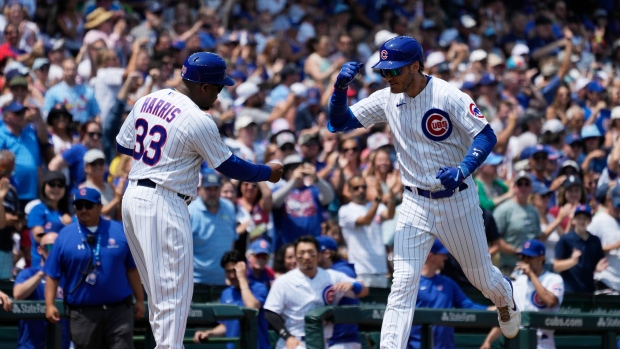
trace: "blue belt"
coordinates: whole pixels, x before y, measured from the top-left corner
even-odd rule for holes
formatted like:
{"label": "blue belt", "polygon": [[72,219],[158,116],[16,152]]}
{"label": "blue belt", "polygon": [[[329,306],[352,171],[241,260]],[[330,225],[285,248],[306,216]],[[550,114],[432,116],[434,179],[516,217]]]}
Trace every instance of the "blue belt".
{"label": "blue belt", "polygon": [[416,193],[421,196],[432,199],[438,199],[450,197],[456,193],[464,190],[468,188],[468,186],[466,183],[462,183],[456,190],[451,190],[447,189],[439,191],[434,191],[434,192],[418,188],[405,187],[405,189],[413,193]]}

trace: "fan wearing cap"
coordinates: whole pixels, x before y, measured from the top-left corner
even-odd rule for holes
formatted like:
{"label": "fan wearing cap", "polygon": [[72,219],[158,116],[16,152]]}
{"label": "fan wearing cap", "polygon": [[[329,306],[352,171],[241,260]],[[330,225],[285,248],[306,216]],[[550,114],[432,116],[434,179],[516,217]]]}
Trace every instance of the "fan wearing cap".
{"label": "fan wearing cap", "polygon": [[600,238],[589,233],[588,226],[592,220],[592,214],[590,206],[582,204],[577,206],[571,219],[571,224],[575,228],[561,236],[556,246],[556,258],[553,264],[553,270],[561,275],[564,281],[566,292],[577,292],[594,294],[595,289],[594,276],[596,272],[602,272],[609,266],[603,250]]}
{"label": "fan wearing cap", "polygon": [[[570,175],[566,177],[561,186],[558,193],[558,199],[557,206],[550,207],[549,213],[555,217],[559,216],[561,211],[567,207],[570,207],[573,211],[578,205],[587,203],[587,193],[582,180],[578,175]],[[570,221],[570,217],[565,217],[560,226],[560,232],[564,233],[569,229]]]}
{"label": "fan wearing cap", "polygon": [[257,133],[257,125],[251,116],[246,114],[246,115],[237,115],[234,125],[234,134],[235,138],[226,138],[225,142],[229,147],[233,153],[243,160],[256,164],[259,158],[256,153],[260,146],[260,142],[255,142]]}
{"label": "fan wearing cap", "polygon": [[233,103],[238,117],[247,115],[251,117],[258,125],[262,125],[267,122],[271,122],[281,116],[276,110],[272,110],[271,114],[264,110],[265,102],[264,92],[259,87],[256,83],[248,80],[236,87],[235,92],[237,96]]}
{"label": "fan wearing cap", "polygon": [[[449,309],[454,308],[480,310],[495,310],[494,306],[489,307],[475,303],[465,294],[455,281],[439,272],[443,269],[449,253],[439,239],[435,239],[429,253],[423,266],[420,278],[420,290],[416,302],[416,308]],[[433,326],[433,338],[434,348],[439,349],[444,349],[455,348],[454,335],[454,328],[445,326]],[[407,348],[418,349],[421,347],[421,339],[422,325],[414,325],[411,330]]]}
{"label": "fan wearing cap", "polygon": [[247,274],[248,280],[262,284],[269,288],[275,279],[275,273],[268,265],[271,253],[271,245],[267,240],[260,238],[251,243],[246,252],[246,256],[248,263],[248,269]]}
{"label": "fan wearing cap", "polygon": [[272,89],[267,99],[267,106],[273,107],[280,102],[285,100],[289,94],[291,85],[292,85],[300,80],[300,72],[298,67],[293,63],[289,63],[280,70],[279,75],[280,79],[280,83]]}
{"label": "fan wearing cap", "polygon": [[[326,236],[319,236],[317,240],[320,246],[318,266],[324,269],[330,269],[338,271],[354,279],[358,278],[353,264],[347,262],[338,252],[338,244],[333,238]],[[359,339],[359,326],[356,324],[334,324],[333,334],[329,340],[327,345],[329,349],[361,349],[361,343]],[[360,304],[360,300],[356,298],[341,297],[343,298],[338,302],[337,306],[355,306]]]}
{"label": "fan wearing cap", "polygon": [[484,209],[491,211],[498,205],[512,197],[513,193],[498,175],[497,168],[503,162],[504,157],[495,153],[491,153],[479,168],[475,176],[475,181],[478,189],[478,193],[480,200],[480,206]]}
{"label": "fan wearing cap", "polygon": [[[536,312],[559,312],[564,296],[564,282],[561,276],[555,273],[544,270],[546,250],[542,242],[538,240],[533,239],[525,242],[519,254],[520,260],[517,264],[515,270],[517,275],[514,282],[515,286],[515,300],[520,308],[525,311]],[[537,348],[544,349],[555,349],[554,331],[546,329],[537,329]],[[501,334],[500,328],[496,327],[491,330],[480,349],[491,349],[493,343]]]}
{"label": "fan wearing cap", "polygon": [[300,148],[300,154],[304,160],[304,161],[314,165],[318,174],[322,178],[326,179],[329,174],[329,172],[323,170],[326,168],[326,163],[319,161],[318,159],[321,149],[321,145],[320,138],[318,133],[305,133],[300,135],[298,140],[298,144]]}
{"label": "fan wearing cap", "polygon": [[215,171],[209,170],[201,174],[201,184],[198,190],[198,198],[189,205],[190,220],[193,243],[193,261],[194,267],[193,278],[195,283],[210,285],[224,285],[226,280],[224,272],[220,267],[219,262],[225,252],[231,249],[238,237],[236,230],[235,207],[230,201],[221,197],[222,179]]}
{"label": "fan wearing cap", "polygon": [[96,190],[100,193],[102,200],[102,215],[111,219],[120,221],[122,219],[120,209],[121,200],[125,189],[126,180],[123,176],[115,188],[105,180],[106,169],[105,156],[101,150],[97,149],[90,149],[84,156],[84,168],[86,175],[86,180],[77,188],[91,188]]}
{"label": "fan wearing cap", "polygon": [[309,235],[320,236],[324,206],[330,203],[334,197],[334,192],[330,184],[316,175],[316,166],[306,162],[297,153],[286,157],[283,162],[284,168],[283,181],[273,188],[273,212],[276,237],[275,244],[277,249],[280,245],[293,242],[300,236]]}
{"label": "fan wearing cap", "polygon": [[99,104],[95,98],[93,88],[86,84],[81,84],[76,81],[77,75],[76,63],[73,58],[67,58],[62,61],[63,75],[63,80],[50,88],[45,95],[45,101],[43,109],[46,115],[57,104],[63,104],[73,116],[74,120],[82,124],[91,119],[95,119],[99,116],[100,112]]}
{"label": "fan wearing cap", "polygon": [[604,270],[599,274],[595,275],[595,279],[600,281],[607,287],[611,288],[616,291],[620,291],[620,258],[618,255],[618,249],[620,249],[620,185],[617,184],[605,192],[604,208],[594,215],[591,223],[587,228],[591,234],[598,237],[601,241],[603,250],[606,254],[609,267]]}
{"label": "fan wearing cap", "polygon": [[[31,267],[25,268],[19,272],[15,279],[13,290],[14,299],[18,300],[45,301],[45,274],[43,270],[45,262],[51,251],[58,236],[58,231],[65,225],[59,224],[45,229],[45,233],[40,242],[36,244],[36,248],[42,257],[40,263]],[[19,343],[18,348],[44,348],[46,339],[47,321],[43,320],[19,320]],[[67,349],[71,347],[70,339],[69,322],[67,318],[62,320],[62,349]],[[63,289],[59,286],[56,300],[62,300],[63,294]]]}
{"label": "fan wearing cap", "polygon": [[282,161],[286,158],[291,155],[296,155],[297,151],[295,146],[296,142],[296,138],[295,133],[287,129],[280,131],[271,136],[270,142],[276,145],[279,150],[277,156],[280,161]]}
{"label": "fan wearing cap", "polygon": [[[45,289],[46,319],[52,323],[58,323],[61,318],[55,303],[58,286],[62,286],[70,320],[71,339],[76,348],[95,348],[113,337],[115,346],[126,348],[133,348],[133,319],[143,318],[145,311],[142,284],[126,239],[121,223],[104,219],[101,215],[101,196],[95,189],[83,188],[76,191],[73,197],[73,205],[76,213],[77,221],[63,228],[46,260],[43,270],[47,276]],[[137,300],[132,308],[132,296]]]}
{"label": "fan wearing cap", "polygon": [[16,162],[13,175],[18,193],[19,198],[23,205],[32,200],[37,199],[37,191],[39,183],[39,170],[44,161],[48,161],[48,155],[54,151],[49,145],[49,137],[46,126],[41,117],[41,113],[37,109],[29,108],[17,101],[14,101],[2,108],[3,121],[0,127],[0,150],[10,150],[19,161]]}
{"label": "fan wearing cap", "polygon": [[593,124],[590,124],[583,127],[581,131],[581,138],[584,145],[584,152],[581,156],[578,161],[581,165],[581,169],[586,173],[592,172],[601,173],[607,165],[607,161],[608,151],[601,149],[604,141],[604,136],[599,129],[597,125]]}
{"label": "fan wearing cap", "polygon": [[515,176],[513,180],[512,189],[514,195],[512,199],[506,201],[495,208],[493,215],[499,232],[506,244],[502,244],[499,264],[500,270],[506,275],[510,274],[517,260],[516,255],[519,247],[527,240],[535,238],[541,234],[540,219],[537,209],[528,202],[529,197],[532,192],[532,179],[530,174],[525,171],[519,171]]}

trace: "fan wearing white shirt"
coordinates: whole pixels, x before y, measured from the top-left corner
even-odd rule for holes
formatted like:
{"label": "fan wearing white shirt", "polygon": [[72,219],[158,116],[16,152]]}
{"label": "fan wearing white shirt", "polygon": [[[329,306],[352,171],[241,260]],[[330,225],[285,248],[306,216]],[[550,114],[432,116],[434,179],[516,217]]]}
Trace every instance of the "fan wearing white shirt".
{"label": "fan wearing white shirt", "polygon": [[[339,224],[348,247],[348,261],[354,265],[360,281],[369,287],[387,288],[387,280],[386,275],[388,271],[386,251],[382,238],[381,223],[387,220],[393,219],[395,213],[396,197],[398,185],[398,174],[393,173],[388,175],[386,182],[390,192],[383,195],[380,182],[371,178],[366,179],[360,176],[354,176],[349,179],[348,184],[353,200],[348,204],[341,207],[338,212]],[[369,182],[373,184],[369,194],[367,189]],[[387,202],[387,206],[381,202]]]}

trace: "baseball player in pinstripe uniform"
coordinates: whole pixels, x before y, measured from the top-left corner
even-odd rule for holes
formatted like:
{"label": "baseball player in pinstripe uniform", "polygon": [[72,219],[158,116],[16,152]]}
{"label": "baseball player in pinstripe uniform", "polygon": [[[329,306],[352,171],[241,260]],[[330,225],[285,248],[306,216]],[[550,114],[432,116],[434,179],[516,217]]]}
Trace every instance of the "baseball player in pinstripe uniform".
{"label": "baseball player in pinstripe uniform", "polygon": [[123,223],[130,247],[148,296],[149,306],[149,318],[157,344],[156,349],[182,348],[188,313],[193,291],[193,251],[190,219],[187,205],[197,193],[200,166],[204,159],[210,167],[229,177],[250,182],[266,181],[277,182],[282,176],[282,164],[253,165],[234,156],[222,140],[212,117],[202,111],[210,109],[223,87],[233,85],[234,81],[226,75],[226,64],[222,58],[212,53],[201,52],[190,55],[185,61],[181,74],[186,89],[184,93],[173,89],[165,89],[150,94],[138,100],[123,125],[117,137],[117,150],[121,153],[133,156],[132,168],[129,175],[129,185],[122,202]]}
{"label": "baseball player in pinstripe uniform", "polygon": [[484,161],[495,145],[497,139],[485,118],[470,97],[445,81],[425,75],[423,71],[424,56],[421,45],[412,37],[398,36],[385,42],[380,49],[380,61],[373,68],[378,70],[391,86],[374,93],[348,108],[346,95],[347,87],[363,67],[361,63],[349,62],[344,65],[337,78],[330,102],[328,128],[331,132],[346,131],[385,122],[390,124],[404,184],[406,188],[396,228],[394,244],[394,279],[383,322],[380,348],[399,349],[406,347],[413,316],[421,270],[435,238],[439,238],[459,262],[470,282],[498,307],[500,327],[505,336],[511,338],[518,334],[521,317],[513,298],[512,284],[492,264],[487,245],[477,192],[470,174]]}

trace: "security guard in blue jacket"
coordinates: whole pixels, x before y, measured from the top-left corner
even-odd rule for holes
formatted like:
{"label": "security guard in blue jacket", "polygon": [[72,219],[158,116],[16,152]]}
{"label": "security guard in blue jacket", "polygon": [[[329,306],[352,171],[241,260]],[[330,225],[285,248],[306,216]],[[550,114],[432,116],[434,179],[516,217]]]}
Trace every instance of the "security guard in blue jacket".
{"label": "security guard in blue jacket", "polygon": [[76,349],[86,348],[91,349],[107,348],[112,349],[133,348],[133,341],[132,292],[136,299],[133,314],[136,318],[142,317],[145,311],[143,292],[138,272],[132,256],[121,224],[101,217],[101,197],[99,191],[89,188],[84,188],[75,191],[73,199],[77,221],[62,229],[46,262],[44,271],[47,276],[45,289],[46,317],[53,324],[60,320],[59,313],[54,304],[56,290],[60,283],[64,291],[64,297],[70,320],[71,337]]}
{"label": "security guard in blue jacket", "polygon": [[[355,278],[357,277],[354,267],[354,265],[341,258],[337,252],[338,250],[337,242],[333,238],[326,236],[320,236],[316,238],[320,245],[319,266],[324,269],[332,269],[343,273],[350,277]],[[361,349],[361,343],[359,339],[359,326],[355,324],[335,324],[332,337],[328,340],[328,349]],[[356,298],[351,298],[343,297],[338,304],[338,306],[343,306],[360,305],[360,300]]]}

